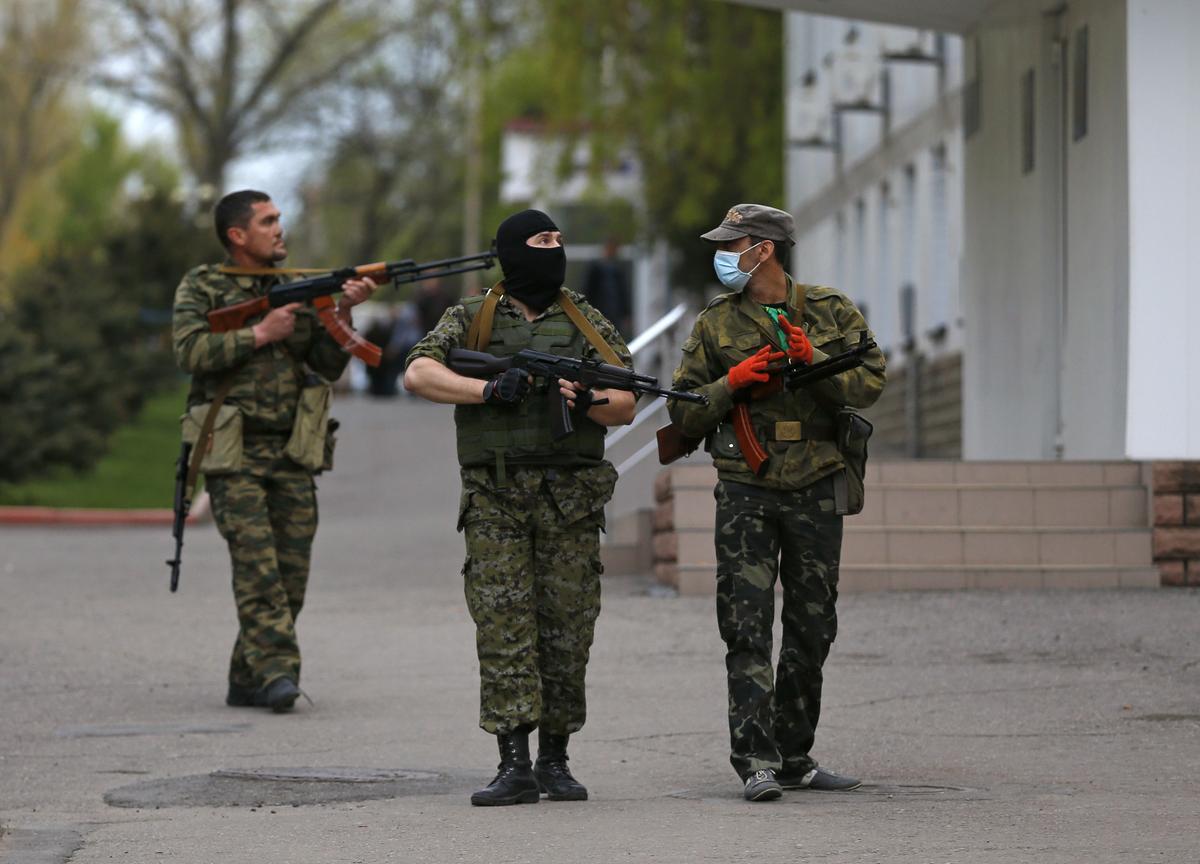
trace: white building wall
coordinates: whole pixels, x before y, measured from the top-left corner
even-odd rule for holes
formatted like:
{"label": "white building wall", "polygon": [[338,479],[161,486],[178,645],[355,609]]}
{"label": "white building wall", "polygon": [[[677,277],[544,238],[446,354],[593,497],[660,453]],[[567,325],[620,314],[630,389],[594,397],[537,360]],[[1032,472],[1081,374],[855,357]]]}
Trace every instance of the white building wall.
{"label": "white building wall", "polygon": [[[871,327],[891,357],[892,367],[902,365],[901,290],[906,283],[915,284],[917,347],[928,357],[960,349],[962,336],[958,304],[958,257],[961,247],[961,162],[957,115],[928,119],[961,83],[961,40],[955,37],[794,12],[786,16],[786,76],[793,95],[807,73],[816,73],[818,91],[831,107],[838,92],[839,52],[850,50],[875,62],[866,64],[888,79],[890,117],[864,112],[841,112],[835,125],[841,137],[839,150],[790,146],[787,153],[787,207],[796,215],[818,202],[827,207],[816,220],[799,228],[792,270],[800,280],[833,285],[864,307]],[[944,65],[881,62],[883,51],[904,51],[918,44],[930,50],[940,45],[945,57]],[[898,135],[920,124],[915,146],[911,135],[900,148]],[[927,333],[936,329],[943,335],[934,340]],[[857,36],[848,47],[847,36],[853,30]],[[883,85],[873,92],[882,100]],[[788,112],[798,103],[791,98]]]}
{"label": "white building wall", "polygon": [[1129,294],[1127,452],[1132,458],[1200,458],[1200,350],[1197,345],[1200,322],[1200,99],[1200,60],[1195,42],[1200,30],[1200,4],[1192,0],[1130,0],[1128,8],[1128,53],[1129,241],[1130,275]]}
{"label": "white building wall", "polygon": [[1122,457],[1127,453],[1124,422],[1127,398],[1129,267],[1128,125],[1127,121],[1125,0],[1078,0],[1070,5],[1063,21],[1062,34],[1068,41],[1067,94],[1073,91],[1071,52],[1080,29],[1086,27],[1089,53],[1087,132],[1076,141],[1072,127],[1073,100],[1069,97],[1064,112],[1067,217],[1066,224],[1067,289],[1064,307],[1064,336],[1062,382],[1064,457],[1074,459]]}
{"label": "white building wall", "polygon": [[[966,139],[965,227],[962,287],[967,346],[964,361],[964,455],[968,458],[1121,458],[1125,453],[1128,188],[1127,183],[1124,0],[1075,0],[1058,17],[1015,3],[997,5],[994,17],[968,38],[969,54],[980,51],[980,130]],[[1088,27],[1088,133],[1075,141],[1072,132],[1071,49],[1077,29]],[[1025,172],[1022,157],[1022,80],[1030,68],[1035,76],[1034,169]],[[967,73],[976,68],[974,56],[966,57]]]}
{"label": "white building wall", "polygon": [[[965,325],[963,441],[966,458],[1054,458],[1058,426],[1060,265],[1057,254],[1060,219],[1058,213],[1057,146],[1048,145],[1046,103],[1058,89],[1047,85],[1047,56],[1051,42],[1040,16],[982,30],[969,47],[966,69],[975,67],[974,51],[979,53],[981,127],[965,141],[965,211],[962,286]],[[1022,173],[1020,76],[1031,67],[1035,72],[1037,115],[1033,171]]]}

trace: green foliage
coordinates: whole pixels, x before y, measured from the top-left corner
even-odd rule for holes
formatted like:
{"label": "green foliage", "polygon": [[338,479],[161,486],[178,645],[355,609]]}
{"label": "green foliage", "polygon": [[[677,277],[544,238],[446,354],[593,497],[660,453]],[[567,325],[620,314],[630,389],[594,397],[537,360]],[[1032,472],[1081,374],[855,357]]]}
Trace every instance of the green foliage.
{"label": "green foliage", "polygon": [[[707,258],[696,236],[714,226],[732,204],[748,201],[783,206],[783,41],[781,13],[713,0],[536,0],[544,30],[529,50],[527,97],[532,104],[541,95],[539,109],[563,132],[588,141],[592,177],[598,180],[605,167],[630,148],[641,163],[645,182],[646,234],[665,238],[683,252],[681,277],[686,285],[711,281]],[[514,64],[511,74],[519,77],[521,67]]]}
{"label": "green foliage", "polygon": [[[18,484],[0,484],[0,505],[125,508],[145,508],[170,506],[175,462],[179,449],[179,416],[185,397],[185,388],[181,385],[171,387],[148,400],[136,421],[122,427],[113,434],[109,451],[92,469],[84,473],[77,473],[61,467],[52,471],[44,478]],[[0,461],[8,462],[8,453],[0,453]],[[0,447],[7,447],[6,436],[0,439]],[[0,367],[0,380],[5,375]]]}
{"label": "green foliage", "polygon": [[46,245],[37,263],[14,271],[6,286],[13,302],[0,313],[0,425],[5,431],[0,451],[0,482],[34,477],[58,465],[84,471],[103,455],[109,435],[137,414],[144,398],[175,378],[168,333],[174,284],[212,243],[175,200],[169,187],[151,185],[150,180],[169,181],[160,162],[146,154],[131,153],[121,145],[112,120],[97,115],[81,148],[55,177],[56,200],[48,198],[38,226]]}

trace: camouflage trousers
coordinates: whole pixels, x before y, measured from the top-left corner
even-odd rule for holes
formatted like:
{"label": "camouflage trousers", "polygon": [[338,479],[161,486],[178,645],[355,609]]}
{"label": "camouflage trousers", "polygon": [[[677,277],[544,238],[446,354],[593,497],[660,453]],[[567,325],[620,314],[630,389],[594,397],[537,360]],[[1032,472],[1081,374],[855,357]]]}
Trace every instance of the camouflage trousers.
{"label": "camouflage trousers", "polygon": [[294,625],[303,605],[309,571],[311,547],[318,523],[313,475],[282,455],[284,440],[246,438],[242,471],[205,478],[217,527],[229,546],[233,572],[232,584],[240,628],[231,655],[229,682],[242,687],[259,688],[284,675],[299,682],[301,657]]}
{"label": "camouflage trousers", "polygon": [[491,734],[502,734],[538,726],[553,734],[571,734],[583,727],[586,717],[585,674],[600,604],[599,530],[603,527],[603,505],[611,496],[616,472],[607,464],[594,468],[510,468],[504,487],[496,487],[487,468],[464,468],[459,528],[465,533],[466,559],[463,570],[467,605],[475,625],[480,677],[480,727]]}
{"label": "camouflage trousers", "polygon": [[[763,767],[803,774],[817,765],[809,755],[820,714],[823,665],[837,632],[836,604],[843,517],[834,514],[832,477],[798,490],[779,491],[721,480],[716,486],[717,618],[726,653],[732,766],[743,779]],[[772,634],[777,576],[782,586],[782,639],[777,671],[772,675]]]}

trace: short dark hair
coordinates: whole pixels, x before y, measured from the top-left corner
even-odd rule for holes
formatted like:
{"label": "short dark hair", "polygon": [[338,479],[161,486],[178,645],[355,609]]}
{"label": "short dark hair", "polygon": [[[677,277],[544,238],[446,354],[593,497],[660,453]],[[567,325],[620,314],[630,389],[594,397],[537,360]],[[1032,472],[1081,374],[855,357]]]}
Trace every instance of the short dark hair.
{"label": "short dark hair", "polygon": [[791,244],[787,241],[775,240],[771,238],[762,238],[750,236],[751,246],[759,243],[766,239],[770,239],[773,244],[773,257],[779,264],[785,273],[790,272],[791,260]]}
{"label": "short dark hair", "polygon": [[253,213],[253,204],[271,201],[270,196],[263,192],[254,190],[242,190],[225,195],[214,207],[214,221],[216,233],[223,247],[229,248],[228,229],[232,227],[246,228]]}

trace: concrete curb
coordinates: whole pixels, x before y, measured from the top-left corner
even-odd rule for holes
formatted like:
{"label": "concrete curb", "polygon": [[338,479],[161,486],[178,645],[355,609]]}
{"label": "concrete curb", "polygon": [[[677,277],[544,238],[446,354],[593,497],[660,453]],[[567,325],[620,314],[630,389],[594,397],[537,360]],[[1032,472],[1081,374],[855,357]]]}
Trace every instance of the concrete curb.
{"label": "concrete curb", "polygon": [[[170,525],[173,520],[173,511],[165,508],[154,509],[61,508],[29,506],[0,506],[0,525],[79,526],[143,526]],[[189,514],[187,524],[191,525],[206,521],[211,517],[210,499],[207,492],[203,492],[197,499]]]}

